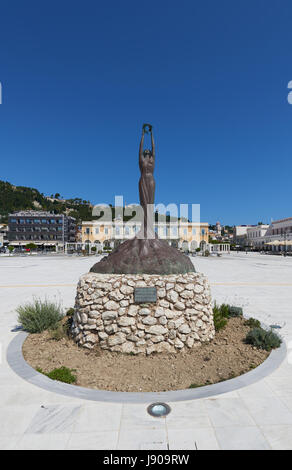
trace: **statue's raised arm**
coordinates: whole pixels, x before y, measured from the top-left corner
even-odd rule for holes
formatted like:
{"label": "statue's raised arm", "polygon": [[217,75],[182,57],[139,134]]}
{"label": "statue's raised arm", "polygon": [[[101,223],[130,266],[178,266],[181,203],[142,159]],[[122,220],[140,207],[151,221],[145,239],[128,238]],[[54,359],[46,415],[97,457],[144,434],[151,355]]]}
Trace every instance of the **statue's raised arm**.
{"label": "statue's raised arm", "polygon": [[153,135],[152,129],[152,125],[151,127],[151,136],[152,152],[152,156],[155,161],[155,147]]}
{"label": "statue's raised arm", "polygon": [[143,150],[144,142],[145,132],[144,125],[142,129],[142,134],[140,142],[139,151],[139,163],[140,169],[141,171],[141,167],[143,159]]}

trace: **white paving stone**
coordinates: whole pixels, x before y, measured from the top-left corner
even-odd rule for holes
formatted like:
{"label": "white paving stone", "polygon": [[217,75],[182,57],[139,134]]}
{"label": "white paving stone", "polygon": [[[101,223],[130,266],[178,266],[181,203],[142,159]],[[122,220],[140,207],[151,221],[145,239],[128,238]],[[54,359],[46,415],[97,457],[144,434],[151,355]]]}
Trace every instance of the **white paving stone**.
{"label": "white paving stone", "polygon": [[114,450],[117,448],[118,436],[118,431],[100,431],[94,430],[96,431],[83,433],[77,432],[71,434],[66,446],[67,449],[74,450]]}
{"label": "white paving stone", "polygon": [[233,426],[242,426],[255,425],[254,421],[249,413],[247,408],[242,400],[238,398],[231,398],[227,400],[219,398],[215,399],[208,399],[204,402],[206,406],[210,419],[214,427]]}
{"label": "white paving stone", "polygon": [[269,450],[270,447],[262,432],[255,426],[243,426],[237,427],[232,426],[228,427],[219,427],[215,428],[215,432],[221,449],[224,450]]}
{"label": "white paving stone", "polygon": [[188,429],[168,429],[169,449],[172,450],[216,450],[220,449],[215,433],[214,428],[191,427],[186,428]]}
{"label": "white paving stone", "polygon": [[281,426],[277,425],[271,426],[262,426],[261,429],[263,434],[273,450],[291,450],[292,446],[292,426],[288,425],[283,425]]}

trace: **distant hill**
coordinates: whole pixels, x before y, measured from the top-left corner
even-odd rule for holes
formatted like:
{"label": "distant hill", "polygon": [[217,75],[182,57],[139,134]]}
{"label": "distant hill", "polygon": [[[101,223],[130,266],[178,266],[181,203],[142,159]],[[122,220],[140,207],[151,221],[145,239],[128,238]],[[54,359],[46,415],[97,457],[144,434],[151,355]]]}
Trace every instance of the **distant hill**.
{"label": "distant hill", "polygon": [[8,218],[8,214],[20,210],[44,210],[59,214],[63,213],[74,217],[79,221],[92,219],[92,206],[89,201],[85,201],[79,198],[65,200],[63,199],[59,199],[59,195],[48,197],[38,191],[37,189],[23,186],[15,186],[8,182],[0,181],[0,214],[2,223],[6,223]]}

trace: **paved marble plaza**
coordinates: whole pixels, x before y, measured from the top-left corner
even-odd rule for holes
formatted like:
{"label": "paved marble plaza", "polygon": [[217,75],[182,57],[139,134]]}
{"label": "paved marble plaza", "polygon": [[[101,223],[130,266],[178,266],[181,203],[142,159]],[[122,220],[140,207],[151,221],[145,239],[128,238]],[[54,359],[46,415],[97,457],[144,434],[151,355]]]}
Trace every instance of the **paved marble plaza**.
{"label": "paved marble plaza", "polygon": [[0,449],[186,449],[292,449],[292,258],[269,255],[236,253],[220,257],[193,258],[197,270],[209,276],[213,298],[218,303],[226,302],[243,307],[246,314],[256,317],[266,324],[277,324],[283,327],[279,331],[286,341],[288,349],[287,357],[278,369],[255,384],[224,394],[208,398],[169,403],[173,410],[167,418],[154,418],[146,413],[147,404],[135,404],[94,402],[61,395],[41,389],[23,380],[10,369],[6,359],[6,352],[9,344],[18,333],[15,308],[21,303],[31,300],[33,296],[61,300],[65,308],[73,306],[78,278],[89,270],[93,263],[93,258],[53,256],[0,257],[0,357]]}

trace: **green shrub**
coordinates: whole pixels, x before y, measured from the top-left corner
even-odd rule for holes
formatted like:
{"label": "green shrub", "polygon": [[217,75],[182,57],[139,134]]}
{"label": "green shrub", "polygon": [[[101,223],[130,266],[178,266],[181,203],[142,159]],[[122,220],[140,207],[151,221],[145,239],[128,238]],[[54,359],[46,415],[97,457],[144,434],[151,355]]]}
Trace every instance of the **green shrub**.
{"label": "green shrub", "polygon": [[73,308],[69,308],[66,313],[67,316],[73,316],[75,312],[75,309]]}
{"label": "green shrub", "polygon": [[241,316],[243,315],[243,311],[241,307],[229,306],[229,317],[236,317]]}
{"label": "green shrub", "polygon": [[250,344],[260,349],[269,351],[279,347],[282,341],[272,330],[268,331],[264,330],[263,328],[259,327],[260,328],[255,328],[250,331],[247,335],[245,340],[247,344]]}
{"label": "green shrub", "polygon": [[214,323],[215,331],[218,331],[226,326],[229,316],[229,312],[228,305],[224,304],[223,303],[220,307],[215,303],[214,307],[213,308],[213,319]]}
{"label": "green shrub", "polygon": [[41,368],[37,368],[36,370],[41,373],[45,375],[53,380],[55,380],[71,384],[76,382],[77,378],[76,376],[72,374],[72,371],[75,371],[64,366],[62,366],[62,367],[54,369],[50,372],[49,373],[45,373]]}
{"label": "green shrub", "polygon": [[215,329],[217,331],[226,326],[228,319],[232,317],[238,317],[243,315],[242,307],[238,307],[232,306],[228,304],[222,304],[219,306],[215,303],[214,307],[213,308],[213,317]]}
{"label": "green shrub", "polygon": [[37,249],[37,245],[33,243],[29,243],[25,245],[26,249],[35,250]]}
{"label": "green shrub", "polygon": [[228,319],[229,317],[230,306],[227,304],[221,304],[219,308],[222,316],[223,316],[223,317]]}
{"label": "green shrub", "polygon": [[43,301],[39,299],[34,299],[33,301],[28,303],[24,305],[20,305],[16,310],[18,314],[18,322],[20,323],[24,330],[30,333],[39,333],[49,328],[56,326],[58,322],[62,319],[61,309],[60,305],[53,302],[47,300]]}
{"label": "green shrub", "polygon": [[260,321],[256,319],[251,317],[252,318],[247,319],[244,323],[245,326],[248,326],[252,328],[260,328],[261,326],[261,325]]}

